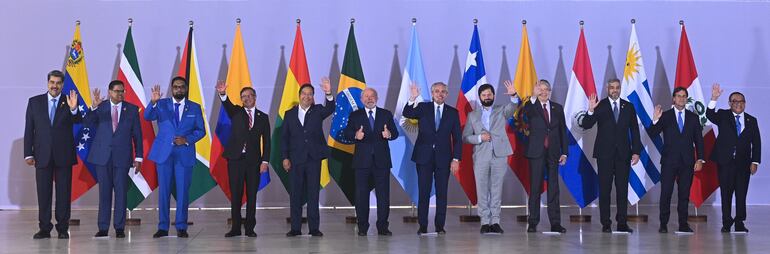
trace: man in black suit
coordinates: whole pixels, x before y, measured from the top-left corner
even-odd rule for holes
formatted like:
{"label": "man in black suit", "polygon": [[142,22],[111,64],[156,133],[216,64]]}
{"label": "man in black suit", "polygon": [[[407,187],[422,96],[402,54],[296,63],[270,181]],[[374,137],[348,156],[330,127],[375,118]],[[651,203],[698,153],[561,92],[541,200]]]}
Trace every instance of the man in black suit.
{"label": "man in black suit", "polygon": [[39,212],[39,232],[34,234],[33,239],[51,238],[50,232],[54,227],[51,221],[51,209],[53,182],[56,178],[56,201],[55,208],[56,228],[59,239],[69,239],[68,231],[70,215],[70,205],[72,168],[77,162],[73,132],[73,124],[81,122],[81,116],[77,107],[78,97],[73,88],[67,96],[61,96],[64,79],[64,75],[61,71],[53,70],[47,74],[47,81],[48,93],[31,97],[28,102],[26,114],[24,141],[24,158],[27,165],[35,167],[37,193]]}
{"label": "man in black suit", "polygon": [[413,84],[410,91],[410,97],[403,111],[403,117],[418,120],[418,134],[411,160],[417,164],[418,178],[418,218],[419,225],[418,235],[427,233],[429,203],[431,191],[435,180],[436,208],[434,224],[437,234],[446,234],[444,227],[446,218],[447,196],[449,173],[456,174],[459,169],[462,149],[462,138],[459,117],[457,109],[445,104],[445,99],[448,94],[447,86],[442,82],[437,82],[431,85],[432,102],[414,102],[420,94],[419,88]]}
{"label": "man in black suit", "polygon": [[691,111],[685,109],[688,98],[688,91],[682,87],[676,87],[673,92],[673,108],[663,112],[660,105],[656,105],[653,117],[653,124],[646,130],[651,137],[663,134],[664,145],[661,154],[661,193],[659,205],[660,213],[660,224],[659,233],[668,233],[667,225],[670,213],[670,205],[675,180],[678,186],[678,197],[677,210],[679,227],[678,231],[692,233],[692,229],[687,222],[690,189],[694,173],[701,170],[704,162],[702,128],[698,115]]}
{"label": "man in black suit", "polygon": [[530,102],[522,106],[523,113],[528,120],[528,128],[529,134],[525,157],[529,158],[530,174],[530,194],[528,202],[529,214],[527,232],[533,233],[537,231],[536,227],[540,220],[540,191],[547,169],[548,181],[547,193],[548,215],[551,226],[550,232],[566,233],[566,229],[561,224],[560,216],[559,191],[558,166],[566,163],[568,152],[568,141],[566,137],[566,126],[563,106],[550,100],[551,90],[549,82],[541,79],[536,85],[535,94],[531,97]]}
{"label": "man in black suit", "polygon": [[616,200],[617,210],[616,215],[617,231],[630,233],[634,231],[627,225],[628,187],[628,181],[631,165],[638,163],[641,146],[637,117],[633,104],[620,98],[621,82],[617,79],[612,79],[607,82],[608,92],[608,97],[599,102],[595,94],[589,96],[588,107],[588,112],[580,124],[582,128],[589,129],[598,123],[598,130],[595,141],[593,155],[598,165],[600,218],[602,226],[602,231],[608,233],[612,232],[610,216],[610,197],[613,181],[616,189]]}
{"label": "man in black suit", "polygon": [[246,211],[245,234],[249,237],[256,237],[254,230],[256,222],[256,197],[261,173],[267,172],[270,154],[270,129],[268,115],[255,108],[256,96],[255,90],[249,86],[241,88],[240,96],[243,106],[232,104],[226,93],[227,85],[222,81],[218,81],[216,88],[224,108],[231,120],[230,134],[223,152],[222,156],[227,159],[229,184],[231,196],[231,229],[224,237],[232,237],[241,235],[241,228],[242,224],[241,211],[245,181],[246,197]]}
{"label": "man in black suit", "polygon": [[314,87],[310,84],[303,84],[300,88],[299,95],[300,99],[299,104],[286,111],[282,128],[282,162],[284,169],[290,173],[291,183],[290,203],[291,217],[291,229],[285,236],[290,237],[301,235],[302,204],[307,200],[307,212],[309,232],[312,236],[324,236],[319,229],[319,207],[318,194],[320,187],[320,181],[321,161],[329,155],[329,150],[322,128],[323,120],[333,114],[335,109],[335,102],[331,92],[329,78],[323,78],[321,87],[325,95],[325,105],[314,104]]}
{"label": "man in black suit", "polygon": [[350,114],[347,126],[344,132],[346,139],[354,141],[355,149],[353,156],[352,165],[356,173],[356,214],[358,218],[358,236],[366,236],[369,225],[369,206],[370,180],[373,180],[377,199],[377,225],[378,235],[392,236],[392,232],[388,230],[390,170],[392,166],[388,141],[398,138],[398,131],[391,111],[376,106],[378,96],[376,90],[367,87],[362,93],[361,98],[364,108],[355,111]]}
{"label": "man in black suit", "polygon": [[[744,223],[746,216],[746,199],[750,176],[755,174],[761,161],[761,138],[757,120],[754,116],[744,112],[746,103],[744,95],[739,92],[730,93],[729,100],[730,110],[716,110],[716,100],[723,94],[719,84],[714,84],[712,88],[712,95],[706,113],[707,117],[720,131],[709,159],[718,163],[718,172],[721,195],[723,232],[729,232],[734,223],[736,232],[749,232]],[[736,213],[733,219],[731,209],[733,194],[735,194],[736,204]]]}

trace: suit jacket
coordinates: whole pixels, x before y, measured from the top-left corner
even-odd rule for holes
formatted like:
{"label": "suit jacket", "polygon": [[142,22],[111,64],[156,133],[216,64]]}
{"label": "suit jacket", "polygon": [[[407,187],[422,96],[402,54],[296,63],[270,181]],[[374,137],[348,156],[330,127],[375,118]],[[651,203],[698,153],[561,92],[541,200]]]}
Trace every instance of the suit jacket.
{"label": "suit jacket", "polygon": [[329,149],[324,135],[323,126],[323,120],[334,113],[336,104],[333,99],[330,101],[325,99],[325,103],[323,106],[319,104],[312,105],[305,114],[304,125],[300,123],[298,116],[299,110],[299,105],[293,107],[285,112],[282,130],[281,150],[283,159],[289,159],[293,165],[305,162],[311,159],[316,160],[322,160],[329,156]]}
{"label": "suit jacket", "polygon": [[[174,111],[174,102],[172,98],[164,98],[157,101],[155,105],[150,104],[146,106],[144,114],[145,119],[149,121],[157,121],[158,132],[149,153],[148,158],[157,163],[164,163],[168,158],[175,146],[183,150],[182,164],[187,167],[193,166],[196,160],[195,151],[195,143],[206,135],[201,109],[200,105],[186,98],[184,107],[181,112],[182,116],[178,124],[174,119],[177,116]],[[188,144],[177,146],[172,143],[176,136],[181,136],[186,138]]]}
{"label": "suit jacket", "polygon": [[230,135],[227,140],[227,144],[224,148],[222,156],[229,160],[237,159],[241,157],[245,146],[246,153],[245,158],[254,162],[265,162],[269,161],[271,136],[270,135],[270,127],[268,115],[255,108],[253,113],[254,121],[252,128],[249,130],[249,117],[245,108],[241,106],[232,104],[228,97],[222,104],[231,121]]}
{"label": "suit jacket", "polygon": [[93,164],[105,167],[112,157],[112,165],[119,168],[127,168],[131,167],[135,158],[143,156],[143,152],[142,137],[138,107],[123,100],[120,110],[121,112],[119,117],[118,126],[114,133],[112,127],[112,106],[110,100],[105,100],[97,106],[97,108],[86,114],[83,120],[86,126],[95,130],[93,138],[87,161]]}
{"label": "suit jacket", "polygon": [[598,123],[598,129],[594,147],[593,158],[610,158],[615,156],[616,150],[620,156],[626,157],[629,161],[633,153],[639,155],[641,151],[641,144],[637,116],[633,104],[623,99],[619,99],[619,116],[616,123],[609,98],[601,100],[591,115],[586,114],[582,121],[579,125],[585,129],[589,129]]}
{"label": "suit jacket", "polygon": [[548,138],[549,148],[558,148],[556,149],[548,149],[551,153],[547,155],[553,156],[568,155],[568,147],[569,143],[566,134],[567,129],[566,126],[563,106],[553,101],[549,101],[550,108],[549,111],[549,122],[546,124],[542,104],[538,101],[533,103],[530,101],[525,104],[521,110],[528,121],[529,136],[525,145],[526,149],[525,156],[528,158],[537,158],[545,155],[545,150],[544,141],[547,134]]}
{"label": "suit jacket", "polygon": [[735,160],[739,162],[752,163],[752,162],[761,163],[761,138],[757,120],[754,116],[744,112],[744,129],[739,136],[737,133],[735,118],[731,110],[725,110],[707,109],[706,113],[707,119],[717,126],[719,130],[719,134],[717,138],[711,154],[710,159],[720,164],[725,164],[730,163],[733,158],[733,152],[735,152]]}
{"label": "suit jacket", "polygon": [[702,131],[702,127],[700,123],[699,118],[696,114],[688,110],[684,110],[684,124],[682,133],[679,130],[676,112],[673,108],[663,112],[657,123],[652,124],[647,131],[650,136],[656,136],[663,132],[664,144],[660,162],[663,165],[676,166],[682,163],[686,166],[690,166],[694,164],[696,160],[704,160],[704,149]]}
{"label": "suit jacket", "polygon": [[25,120],[24,149],[24,157],[33,156],[36,162],[36,167],[41,168],[50,166],[63,167],[68,167],[77,164],[77,157],[74,143],[73,128],[73,124],[81,122],[82,118],[80,112],[76,112],[73,116],[66,102],[66,95],[61,94],[58,101],[53,123],[49,120],[48,93],[31,97],[28,102]]}
{"label": "suit jacket", "polygon": [[[512,117],[516,109],[516,104],[510,102],[504,105],[493,105],[489,121],[489,130],[486,129],[482,121],[482,107],[480,106],[472,112],[468,113],[466,125],[463,130],[463,139],[465,143],[474,144],[473,155],[474,161],[479,160],[491,159],[493,157],[506,157],[513,154],[513,149],[506,131],[508,123],[508,119]],[[485,131],[491,135],[491,142],[480,142],[480,136]]]}
{"label": "suit jacket", "polygon": [[[388,110],[377,107],[375,112],[374,121],[374,130],[370,127],[367,110],[365,107],[352,112],[349,116],[348,122],[344,131],[345,139],[354,141],[355,147],[352,163],[352,168],[370,168],[374,166],[377,168],[391,168],[392,166],[388,141],[397,139],[399,133],[395,124],[393,114]],[[364,138],[361,140],[355,139],[355,133],[363,126]],[[382,133],[386,125],[391,134],[390,140],[382,137]]]}
{"label": "suit jacket", "polygon": [[462,146],[462,140],[458,110],[444,103],[442,110],[442,116],[438,130],[436,130],[434,102],[420,102],[416,106],[407,104],[404,108],[403,113],[404,117],[418,120],[418,134],[411,160],[419,164],[430,164],[435,153],[435,166],[439,168],[448,168],[452,159],[461,160]]}

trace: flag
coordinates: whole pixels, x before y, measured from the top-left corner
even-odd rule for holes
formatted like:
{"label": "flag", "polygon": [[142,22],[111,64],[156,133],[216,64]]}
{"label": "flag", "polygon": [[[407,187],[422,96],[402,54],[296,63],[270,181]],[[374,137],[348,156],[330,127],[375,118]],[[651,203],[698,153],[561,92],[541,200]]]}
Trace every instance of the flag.
{"label": "flag", "polygon": [[[73,89],[78,95],[78,106],[79,112],[84,116],[89,112],[89,105],[92,104],[84,51],[81,39],[79,20],[76,25],[67,60],[64,81],[61,98],[65,98]],[[87,157],[91,144],[93,140],[90,136],[91,131],[81,123],[73,124],[73,134],[76,141],[77,164],[72,167],[72,180],[71,201],[75,201],[96,184],[96,174],[94,166],[87,162]],[[64,99],[60,101],[66,103]]]}
{"label": "flag", "polygon": [[584,151],[592,152],[596,134],[596,127],[586,130],[580,127],[578,123],[586,113],[588,97],[597,93],[583,29],[581,24],[580,34],[565,104],[565,120],[568,130],[567,137],[569,138],[568,157],[566,164],[560,167],[559,171],[565,184],[579,207],[583,208],[595,200],[598,196],[598,178],[596,170],[596,160],[587,156]]}
{"label": "flag", "polygon": [[[683,87],[687,89],[689,96],[686,107],[699,116],[700,122],[703,126],[704,140],[704,154],[710,154],[713,148],[716,136],[710,123],[706,118],[705,114],[706,106],[692,53],[684,24],[681,25],[681,34],[675,78],[675,87]],[[690,198],[696,208],[701,206],[706,199],[716,190],[719,185],[716,166],[713,161],[707,161],[703,166],[701,171],[695,172],[690,192]]]}
{"label": "flag", "polygon": [[135,48],[132,35],[132,28],[130,24],[129,26],[120,60],[120,67],[117,78],[123,82],[125,91],[124,96],[126,102],[136,105],[139,109],[139,114],[142,137],[142,143],[144,154],[141,155],[143,159],[140,173],[129,172],[129,187],[127,191],[127,209],[132,210],[138,206],[158,186],[157,177],[156,166],[154,162],[147,159],[151,146],[155,138],[155,133],[151,122],[144,119],[144,111],[148,101],[145,95],[145,91],[138,63],[138,59]]}
{"label": "flag", "polygon": [[[299,22],[297,25],[290,62],[283,91],[272,134],[271,143],[271,156],[270,160],[272,167],[284,186],[287,192],[291,193],[289,174],[283,167],[282,161],[283,161],[281,149],[282,145],[282,127],[286,111],[299,104],[299,89],[302,84],[310,83],[310,79],[301,31]],[[322,169],[321,176],[321,186],[323,187],[329,182],[328,169]]]}
{"label": "flag", "polygon": [[[188,82],[188,99],[201,105],[201,111],[204,122],[205,136],[196,143],[196,163],[194,164],[189,191],[189,203],[193,202],[200,197],[213,188],[216,184],[209,171],[212,139],[208,122],[205,111],[205,106],[197,57],[196,44],[193,35],[193,27],[190,26],[182,57],[179,66],[178,75],[186,78]],[[215,136],[213,142],[218,142]]]}
{"label": "flag", "polygon": [[[478,95],[477,93],[478,87],[487,82],[477,25],[474,24],[474,28],[466,62],[465,68],[456,107],[459,112],[460,124],[460,130],[464,129],[467,116],[478,103]],[[472,157],[473,145],[469,144],[463,144],[462,149],[462,158],[460,164],[459,172],[455,176],[462,187],[471,204],[475,205],[477,202],[475,180]]]}
{"label": "flag", "polygon": [[[529,100],[532,95],[535,83],[538,82],[530,47],[526,24],[522,24],[522,37],[516,72],[513,82],[518,95],[522,99],[513,118],[507,120],[509,123],[506,129],[514,154],[508,158],[508,164],[521,183],[528,195],[530,194],[530,173],[529,162],[525,155],[526,143],[528,142],[527,121],[521,109]],[[547,181],[544,181],[541,192],[547,188]]]}
{"label": "flag", "polygon": [[326,166],[331,176],[336,182],[343,192],[350,203],[355,206],[355,172],[351,166],[354,149],[354,145],[352,141],[345,138],[343,132],[347,125],[349,114],[363,106],[360,98],[363,90],[366,86],[355,38],[353,24],[351,23],[349,31],[347,43],[342,66],[340,80],[336,97],[336,108],[332,118],[331,130],[328,139],[328,144],[330,148],[330,154],[326,164],[322,164],[322,168]]}
{"label": "flag", "polygon": [[631,166],[631,173],[629,174],[628,199],[631,205],[635,204],[652,188],[660,181],[660,162],[662,147],[663,146],[661,135],[649,136],[645,130],[651,126],[654,109],[650,89],[645,70],[641,52],[635,28],[635,24],[632,24],[629,46],[626,56],[626,60],[621,87],[621,97],[633,104],[636,112],[639,126],[641,141],[644,149],[641,151],[639,163]]}
{"label": "flag", "polygon": [[421,94],[416,100],[418,102],[424,101],[425,98],[430,98],[430,89],[427,83],[423,66],[420,48],[415,23],[413,23],[411,34],[411,41],[404,70],[400,89],[394,116],[394,122],[398,123],[398,131],[401,135],[396,139],[390,142],[391,158],[393,165],[391,172],[410,198],[413,203],[418,203],[418,190],[417,171],[415,163],[411,161],[411,157],[417,137],[417,120],[408,119],[403,116],[403,109],[408,101],[410,96],[410,88],[413,83],[418,86]]}
{"label": "flag", "polygon": [[[227,86],[226,90],[226,94],[229,100],[235,105],[241,105],[240,92],[244,87],[252,87],[244,45],[240,26],[240,22],[236,26],[235,36],[233,43],[226,81]],[[220,107],[219,117],[217,122],[215,131],[216,137],[212,143],[211,156],[214,162],[210,169],[210,173],[222,190],[228,199],[231,199],[230,186],[227,165],[227,161],[222,155],[223,148],[227,145],[231,132],[231,120],[224,107]],[[260,173],[260,181],[258,190],[264,188],[270,181],[269,172]],[[259,170],[257,167],[252,170]],[[245,201],[246,196],[242,195]]]}

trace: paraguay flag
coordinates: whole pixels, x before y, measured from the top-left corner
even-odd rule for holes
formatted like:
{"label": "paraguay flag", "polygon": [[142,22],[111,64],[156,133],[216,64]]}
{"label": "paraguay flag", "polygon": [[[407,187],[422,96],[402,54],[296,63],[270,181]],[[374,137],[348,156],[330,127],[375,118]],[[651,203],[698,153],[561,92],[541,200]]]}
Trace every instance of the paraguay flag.
{"label": "paraguay flag", "polygon": [[565,184],[578,205],[583,208],[595,200],[598,196],[598,181],[596,161],[586,156],[585,151],[593,151],[597,127],[586,130],[580,127],[578,123],[586,113],[588,97],[596,94],[596,89],[584,33],[581,24],[580,34],[565,104],[565,122],[569,131],[567,135],[569,139],[569,154],[566,164],[560,167],[559,171]]}

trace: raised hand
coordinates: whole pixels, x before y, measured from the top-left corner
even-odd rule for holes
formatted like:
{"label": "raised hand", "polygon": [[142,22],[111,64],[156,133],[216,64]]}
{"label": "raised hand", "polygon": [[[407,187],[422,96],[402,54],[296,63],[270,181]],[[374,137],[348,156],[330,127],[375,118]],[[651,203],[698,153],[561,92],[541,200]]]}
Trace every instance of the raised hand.
{"label": "raised hand", "polygon": [[412,83],[410,86],[410,94],[409,101],[414,101],[420,94],[420,90],[416,83],[412,82]]}
{"label": "raised hand", "polygon": [[328,77],[323,77],[321,81],[321,88],[323,92],[327,95],[331,94],[331,90],[330,81]]}
{"label": "raised hand", "polygon": [[723,92],[723,91],[718,83],[714,83],[712,86],[712,92],[711,99],[712,101],[716,101],[721,95]]}
{"label": "raised hand", "polygon": [[72,90],[70,90],[70,92],[68,96],[67,97],[67,103],[70,109],[70,111],[73,111],[77,109],[78,97],[78,96],[74,89]]}
{"label": "raised hand", "polygon": [[388,129],[387,125],[384,125],[384,130],[382,132],[382,137],[385,139],[390,139],[391,137],[391,133]]}
{"label": "raised hand", "polygon": [[589,96],[588,103],[588,110],[589,112],[593,112],[596,107],[597,107],[598,103],[598,99],[596,94],[593,94]]}
{"label": "raised hand", "polygon": [[512,96],[517,94],[517,92],[515,86],[512,81],[508,80],[504,81],[504,83],[505,86],[507,91],[505,94]]}
{"label": "raised hand", "polygon": [[153,104],[154,105],[162,96],[160,85],[156,84],[151,89],[151,104]]}
{"label": "raised hand", "polygon": [[355,135],[355,139],[358,140],[362,140],[364,137],[363,126],[360,126],[360,127],[357,131]]}
{"label": "raised hand", "polygon": [[224,80],[218,80],[216,86],[216,90],[220,96],[221,96],[225,95],[226,91],[227,85]]}
{"label": "raised hand", "polygon": [[654,121],[658,121],[662,115],[662,109],[660,105],[657,105],[655,108],[653,118]]}
{"label": "raised hand", "polygon": [[98,88],[94,88],[92,92],[93,95],[92,106],[90,107],[94,108],[98,107],[104,99],[105,98],[102,98],[100,94],[100,90]]}

